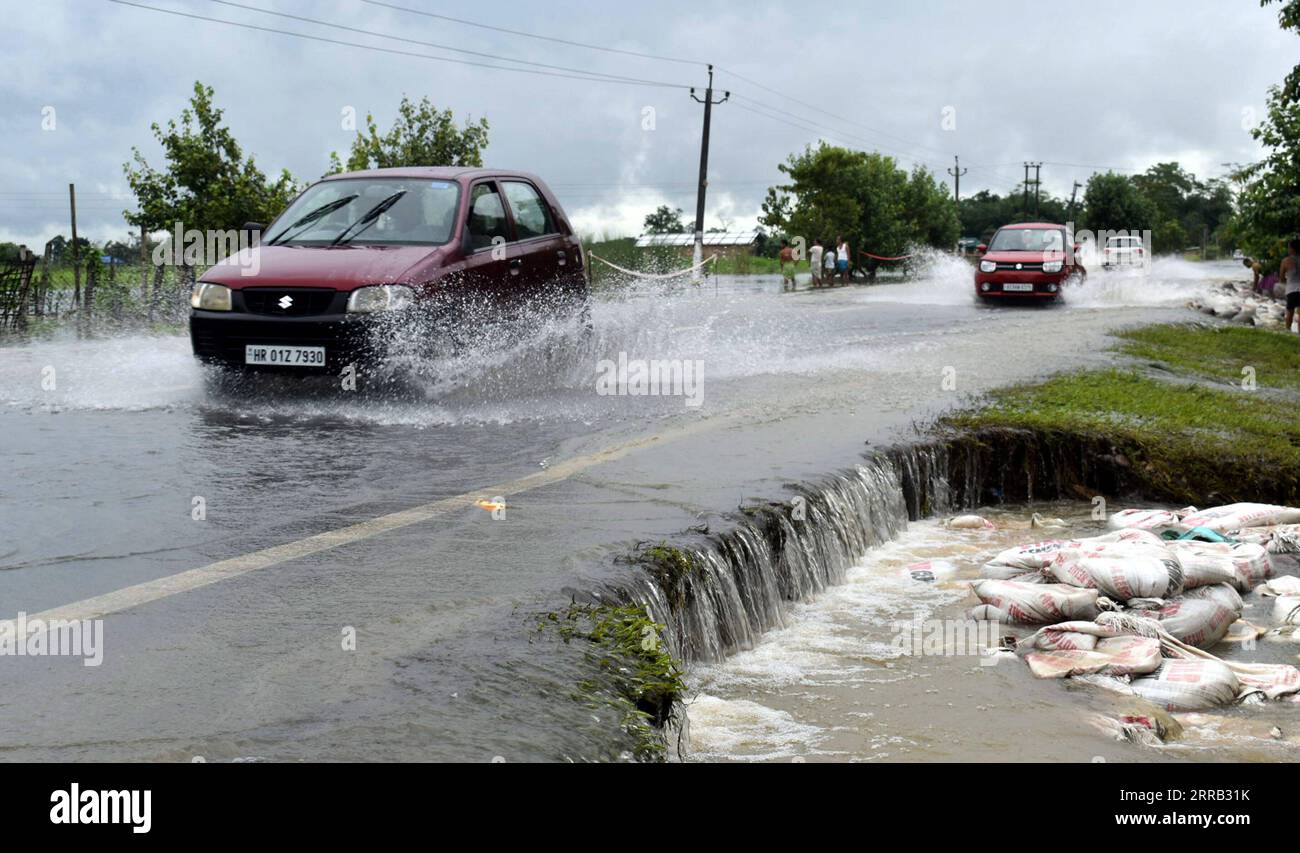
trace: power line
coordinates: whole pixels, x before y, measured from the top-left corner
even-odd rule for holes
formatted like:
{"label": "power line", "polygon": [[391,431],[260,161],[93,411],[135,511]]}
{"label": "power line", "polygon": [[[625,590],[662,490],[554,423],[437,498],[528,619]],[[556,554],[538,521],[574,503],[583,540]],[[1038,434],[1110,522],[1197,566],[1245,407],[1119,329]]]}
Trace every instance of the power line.
{"label": "power line", "polygon": [[562,66],[509,57],[389,34],[303,16],[266,9],[226,0],[209,0],[216,4],[356,33],[364,35],[496,60],[516,63],[553,70],[584,75],[598,75],[603,78],[633,83],[660,85],[659,81],[654,81],[633,77],[589,71],[585,69]]}
{"label": "power line", "polygon": [[598,82],[649,86],[689,90],[688,85],[649,80],[636,80],[632,82],[635,78],[620,78],[595,72],[584,72],[580,75],[533,69],[504,66],[370,45],[223,19],[175,10],[150,6],[128,0],[107,0],[112,3],[190,19],[222,24],[256,31],[290,36],[296,38],[330,44],[353,47],[376,52],[526,74]]}
{"label": "power line", "polygon": [[[737,103],[737,108],[823,137],[835,141],[841,141],[848,140],[851,148],[861,145],[891,156],[911,161],[918,164],[934,167],[934,163],[911,155],[882,148],[873,141],[834,129],[816,125],[795,122]],[[752,103],[752,99],[744,99]]]}
{"label": "power line", "polygon": [[703,66],[708,64],[698,60],[693,60],[622,49],[531,33],[439,14],[418,9],[414,9],[376,0],[363,0],[363,2],[389,9],[507,34],[570,46],[635,57],[682,64]]}
{"label": "power line", "polygon": [[[707,62],[615,48],[502,27],[402,6],[380,0],[363,0],[368,4],[376,6],[517,36],[575,47],[675,63],[707,66]],[[951,152],[920,144],[835,114],[777,90],[722,66],[716,66],[717,70],[770,93],[786,99],[836,120],[903,144],[949,156]],[[733,97],[742,98],[771,111],[784,114],[802,121],[813,121],[779,108],[733,92]]]}

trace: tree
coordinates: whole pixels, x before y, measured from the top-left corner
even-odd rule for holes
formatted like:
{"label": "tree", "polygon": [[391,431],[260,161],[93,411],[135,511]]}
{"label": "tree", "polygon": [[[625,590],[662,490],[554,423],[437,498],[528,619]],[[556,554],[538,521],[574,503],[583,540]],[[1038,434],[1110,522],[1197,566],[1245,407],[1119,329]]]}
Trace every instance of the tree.
{"label": "tree", "polygon": [[769,188],[760,222],[778,232],[802,237],[809,245],[816,239],[830,240],[843,235],[854,251],[867,251],[883,255],[901,255],[915,245],[953,246],[961,228],[954,205],[945,186],[922,167],[910,174],[897,166],[895,159],[877,153],[852,150],[822,143],[814,150],[810,145],[801,153],[792,155],[778,167],[790,179],[785,184]]}
{"label": "tree", "polygon": [[[1252,130],[1252,134],[1268,151],[1263,160],[1242,169],[1232,177],[1243,186],[1238,200],[1238,213],[1232,229],[1246,253],[1264,261],[1267,266],[1275,266],[1282,256],[1287,238],[1295,235],[1300,223],[1300,63],[1293,68],[1281,85],[1270,87],[1265,119]],[[1300,0],[1280,0],[1279,25],[1300,35]],[[1268,6],[1279,0],[1261,0],[1261,6]]]}
{"label": "tree", "polygon": [[652,213],[646,216],[644,222],[645,234],[672,234],[685,233],[687,229],[681,219],[683,212],[680,208],[671,208],[667,205],[661,205]]}
{"label": "tree", "polygon": [[1140,193],[1132,181],[1126,177],[1112,172],[1093,174],[1088,181],[1084,196],[1084,222],[1093,232],[1112,231],[1140,232],[1152,229],[1157,213],[1154,205]]}
{"label": "tree", "polygon": [[[484,117],[476,123],[467,118],[463,127],[457,127],[451,109],[440,111],[425,97],[415,105],[404,94],[398,108],[398,116],[390,130],[381,137],[374,116],[367,113],[365,133],[359,131],[352,145],[346,167],[348,171],[407,166],[482,166],[482,153],[488,144],[489,123]],[[344,171],[337,154],[330,154],[330,172]]]}
{"label": "tree", "polygon": [[124,164],[127,181],[137,198],[139,211],[123,213],[131,225],[153,231],[170,229],[179,221],[185,229],[214,230],[235,230],[248,221],[268,222],[285,207],[298,188],[287,169],[275,180],[270,182],[251,157],[245,157],[229,129],[221,125],[222,111],[213,104],[213,89],[196,81],[190,105],[181,112],[180,122],[169,120],[165,130],[155,123],[150,128],[163,149],[166,166],[162,171],[151,167],[137,148],[133,148],[133,163]]}

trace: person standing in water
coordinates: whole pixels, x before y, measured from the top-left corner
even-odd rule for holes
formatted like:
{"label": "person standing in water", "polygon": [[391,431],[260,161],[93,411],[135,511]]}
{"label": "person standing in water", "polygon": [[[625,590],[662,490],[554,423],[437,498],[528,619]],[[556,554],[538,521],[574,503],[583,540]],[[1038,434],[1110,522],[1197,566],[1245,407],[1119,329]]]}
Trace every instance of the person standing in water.
{"label": "person standing in water", "polygon": [[1288,255],[1282,260],[1279,272],[1279,280],[1285,284],[1286,311],[1285,316],[1285,324],[1287,331],[1291,330],[1296,311],[1300,306],[1300,239],[1291,239],[1288,245]]}
{"label": "person standing in water", "polygon": [[782,275],[782,284],[783,290],[787,289],[791,290],[795,290],[795,268],[794,253],[792,248],[787,240],[783,240],[779,256]]}
{"label": "person standing in water", "polygon": [[822,283],[822,266],[824,249],[819,239],[814,239],[814,242],[810,250],[811,287],[816,288],[820,287]]}
{"label": "person standing in water", "polygon": [[837,238],[837,269],[843,284],[848,285],[850,273],[849,270],[850,246],[842,236]]}

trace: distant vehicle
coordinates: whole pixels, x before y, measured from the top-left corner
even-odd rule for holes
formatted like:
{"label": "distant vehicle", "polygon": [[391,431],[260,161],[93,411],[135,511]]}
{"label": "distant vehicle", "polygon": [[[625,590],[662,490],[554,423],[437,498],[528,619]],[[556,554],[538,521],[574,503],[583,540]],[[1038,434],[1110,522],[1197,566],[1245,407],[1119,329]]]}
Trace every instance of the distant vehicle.
{"label": "distant vehicle", "polygon": [[964,255],[976,252],[980,242],[978,237],[965,237],[958,240],[957,246],[960,253]]}
{"label": "distant vehicle", "polygon": [[424,343],[473,332],[475,324],[533,305],[547,312],[586,310],[588,281],[580,242],[554,195],[540,179],[527,173],[470,168],[430,167],[378,169],[330,176],[305,189],[268,228],[250,222],[246,229],[263,231],[254,269],[221,263],[207,270],[192,292],[190,326],[193,351],[204,362],[240,369],[300,372],[340,372],[348,365],[369,363],[382,356],[386,337],[412,331]]}
{"label": "distant vehicle", "polygon": [[1078,259],[1079,246],[1063,224],[1033,222],[1006,225],[996,231],[988,245],[981,244],[977,247],[981,257],[975,276],[975,294],[982,301],[997,299],[1046,300],[1060,300],[1066,285],[1081,282],[1088,273]]}
{"label": "distant vehicle", "polygon": [[1235,260],[1243,260],[1245,257],[1244,252],[1240,249],[1235,249],[1231,257]]}
{"label": "distant vehicle", "polygon": [[1147,259],[1142,240],[1139,236],[1111,236],[1107,240],[1103,250],[1102,262],[1103,268],[1122,267],[1144,267]]}

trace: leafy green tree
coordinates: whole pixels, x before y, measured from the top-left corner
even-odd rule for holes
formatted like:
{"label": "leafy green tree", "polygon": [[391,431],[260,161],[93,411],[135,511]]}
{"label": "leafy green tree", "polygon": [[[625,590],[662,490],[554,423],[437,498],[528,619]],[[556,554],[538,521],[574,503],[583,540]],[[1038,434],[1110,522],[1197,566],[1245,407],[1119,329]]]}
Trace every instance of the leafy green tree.
{"label": "leafy green tree", "polygon": [[285,207],[298,188],[287,170],[272,182],[256,165],[252,156],[245,158],[230,130],[221,123],[223,111],[214,105],[212,88],[196,81],[190,105],[181,112],[180,121],[170,120],[164,128],[155,123],[150,126],[163,151],[166,164],[162,170],[152,168],[138,148],[133,148],[133,162],[124,165],[127,181],[137,198],[139,210],[123,212],[128,223],[152,231],[169,230],[179,221],[185,229],[235,230],[248,221],[268,222]]}
{"label": "leafy green tree", "polygon": [[679,208],[672,208],[667,205],[661,205],[652,213],[646,216],[644,222],[645,234],[671,234],[684,233],[688,230],[682,221],[683,210]]}
{"label": "leafy green tree", "polygon": [[837,235],[846,237],[855,253],[863,250],[882,255],[900,255],[916,244],[949,247],[957,242],[960,226],[955,207],[944,185],[922,168],[910,174],[897,166],[895,159],[877,153],[852,150],[822,143],[814,150],[810,145],[801,153],[791,155],[778,169],[788,177],[788,182],[768,189],[760,223],[780,233],[801,236],[810,244],[814,239],[833,240]]}
{"label": "leafy green tree", "polygon": [[[386,134],[381,135],[373,115],[367,113],[365,133],[359,131],[352,145],[346,166],[348,171],[409,166],[482,166],[482,153],[488,144],[489,123],[485,118],[475,122],[467,118],[463,127],[458,127],[451,109],[439,111],[425,96],[418,104],[412,103],[404,94],[398,108],[398,115],[393,125]],[[344,171],[337,154],[330,154],[330,173]]]}
{"label": "leafy green tree", "polygon": [[[1264,160],[1241,169],[1234,177],[1242,186],[1238,201],[1238,214],[1232,230],[1247,255],[1261,259],[1269,266],[1275,266],[1285,252],[1285,241],[1300,231],[1300,63],[1293,68],[1281,85],[1270,87],[1265,119],[1252,130],[1252,134],[1266,149]],[[1280,0],[1279,23],[1282,28],[1300,34],[1300,0]],[[1261,0],[1261,6],[1268,6],[1279,0]]]}
{"label": "leafy green tree", "polygon": [[1143,195],[1129,178],[1112,172],[1093,174],[1086,186],[1084,196],[1084,224],[1094,232],[1111,231],[1141,232],[1153,228],[1157,214],[1155,206]]}

